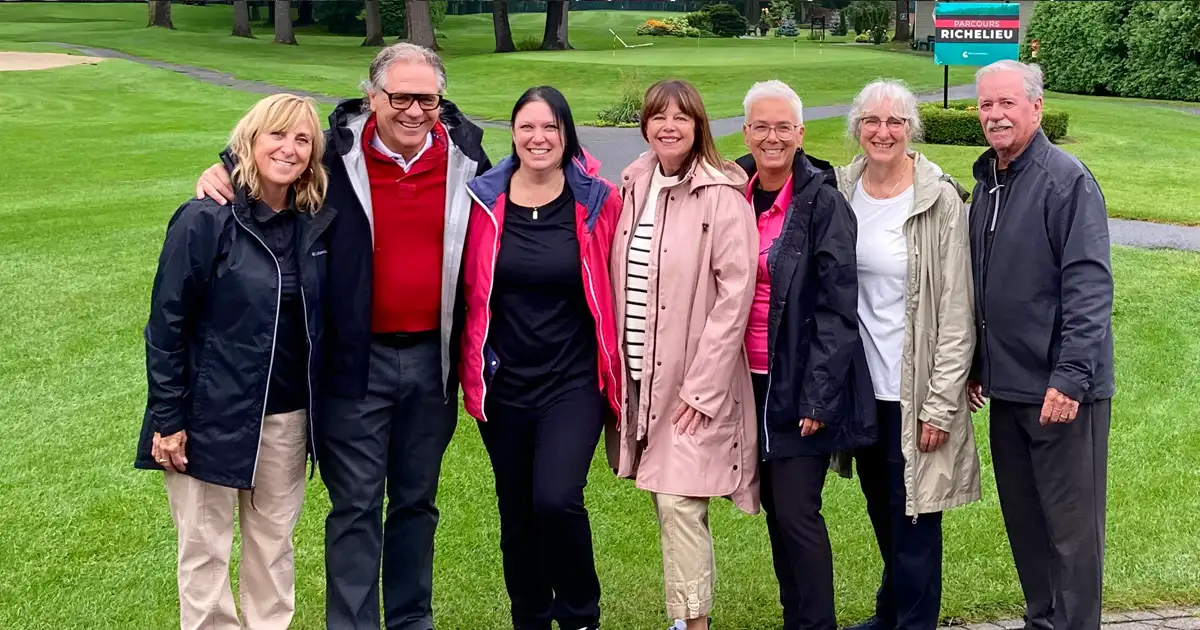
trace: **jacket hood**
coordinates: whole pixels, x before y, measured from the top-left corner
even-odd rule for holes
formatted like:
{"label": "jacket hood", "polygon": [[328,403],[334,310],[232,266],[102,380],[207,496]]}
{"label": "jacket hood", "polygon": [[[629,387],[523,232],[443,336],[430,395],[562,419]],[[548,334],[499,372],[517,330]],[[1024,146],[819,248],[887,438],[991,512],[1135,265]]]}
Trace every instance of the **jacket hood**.
{"label": "jacket hood", "polygon": [[[965,202],[971,194],[951,176],[947,174],[935,163],[917,151],[909,150],[908,154],[914,161],[914,207],[910,216],[922,213],[935,205],[943,190],[940,184],[944,182],[950,185],[961,200]],[[855,157],[848,166],[835,168],[838,187],[848,199],[851,195],[854,188],[861,177],[867,165],[866,156],[860,154]]]}
{"label": "jacket hood", "polygon": [[[837,179],[833,165],[829,162],[806,154],[801,147],[796,152],[793,162],[793,186],[800,186],[793,189],[798,191],[807,181],[809,177],[820,175],[824,178],[825,183],[837,187]],[[749,178],[753,178],[757,173],[757,165],[752,154],[747,154],[737,159],[736,164],[743,169]]]}
{"label": "jacket hood", "polygon": [[[749,179],[746,173],[738,164],[723,159],[721,164],[713,165],[697,162],[690,169],[681,179],[681,183],[689,183],[689,193],[706,186],[715,185],[725,185],[737,188],[739,192],[743,191]],[[645,151],[626,168],[622,171],[622,182],[626,185],[645,176],[658,166],[659,162],[653,151]]]}
{"label": "jacket hood", "polygon": [[[367,101],[363,97],[341,101],[329,116],[330,148],[339,155],[345,155],[361,143],[361,134],[367,118],[371,115]],[[444,100],[439,119],[446,128],[452,143],[477,162],[482,163],[484,159],[484,153],[482,148],[483,130],[468,119],[452,101]]]}
{"label": "jacket hood", "polygon": [[[583,204],[587,211],[586,228],[592,229],[604,204],[612,190],[612,186],[598,175],[602,163],[583,149],[581,154],[573,159],[564,171],[565,180],[577,202]],[[505,158],[484,174],[474,178],[466,184],[475,200],[490,210],[495,208],[499,198],[507,189],[513,173],[518,165],[511,155]]]}

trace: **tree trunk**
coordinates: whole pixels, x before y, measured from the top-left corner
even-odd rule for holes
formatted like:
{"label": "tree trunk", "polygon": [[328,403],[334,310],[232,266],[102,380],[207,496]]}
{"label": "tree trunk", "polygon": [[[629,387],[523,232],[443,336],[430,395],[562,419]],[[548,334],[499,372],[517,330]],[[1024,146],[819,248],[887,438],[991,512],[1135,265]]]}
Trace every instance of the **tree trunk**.
{"label": "tree trunk", "polygon": [[290,0],[275,0],[275,37],[274,42],[289,45],[298,45],[294,34],[293,23],[291,17],[291,13]]}
{"label": "tree trunk", "polygon": [[232,34],[234,37],[255,38],[251,31],[249,5],[246,0],[234,0],[233,5],[233,27]]}
{"label": "tree trunk", "polygon": [[761,19],[761,0],[747,0],[746,5],[746,19],[749,24],[753,25],[757,25]]}
{"label": "tree trunk", "polygon": [[362,44],[365,47],[374,47],[385,46],[385,42],[380,15],[380,11],[379,0],[365,0],[365,16],[366,36]]}
{"label": "tree trunk", "polygon": [[794,3],[794,19],[798,29],[803,28],[806,22],[806,2],[803,0],[796,0]]}
{"label": "tree trunk", "polygon": [[496,46],[494,52],[499,53],[515,52],[516,49],[513,41],[511,27],[508,15],[508,11],[507,0],[492,0],[492,11]]}
{"label": "tree trunk", "polygon": [[547,0],[546,5],[547,9],[545,27],[542,45],[542,50],[566,50],[573,49],[568,40],[568,0]]}
{"label": "tree trunk", "polygon": [[260,4],[256,1],[252,0],[248,2],[249,6],[249,19],[252,21],[257,22],[262,20],[260,9]]}
{"label": "tree trunk", "polygon": [[407,41],[434,50],[438,49],[431,18],[428,0],[406,0],[406,15]]}
{"label": "tree trunk", "polygon": [[148,27],[158,27],[170,29],[174,29],[171,19],[171,4],[170,0],[149,0],[148,5]]}
{"label": "tree trunk", "polygon": [[266,22],[274,28],[276,17],[276,6],[274,0],[268,0],[268,16]]}
{"label": "tree trunk", "polygon": [[896,0],[896,28],[893,41],[910,41],[910,25],[911,15],[909,12],[907,0]]}
{"label": "tree trunk", "polygon": [[300,26],[308,26],[314,23],[313,15],[314,9],[314,0],[297,0],[297,4],[298,16],[295,25]]}

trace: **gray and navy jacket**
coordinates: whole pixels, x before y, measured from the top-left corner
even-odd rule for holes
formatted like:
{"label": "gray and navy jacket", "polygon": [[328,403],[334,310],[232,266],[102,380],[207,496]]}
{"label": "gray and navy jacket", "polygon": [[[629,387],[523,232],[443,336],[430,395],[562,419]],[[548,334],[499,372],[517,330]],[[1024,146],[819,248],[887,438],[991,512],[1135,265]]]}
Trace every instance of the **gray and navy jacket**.
{"label": "gray and navy jacket", "polygon": [[970,211],[970,229],[978,341],[971,379],[982,384],[984,396],[1012,402],[1042,404],[1047,388],[1051,386],[1074,400],[1085,403],[1112,397],[1115,393],[1112,332],[1113,288],[1105,198],[1092,174],[1077,158],[1057,147],[1039,130],[1023,153],[1010,164],[1002,182],[995,153],[990,149],[974,163],[975,186]]}
{"label": "gray and navy jacket", "polygon": [[[362,133],[370,114],[365,110],[363,98],[342,101],[330,116],[326,151],[323,162],[329,174],[327,202],[340,210],[330,229],[329,295],[326,337],[326,393],[337,397],[362,398],[366,392],[371,335],[373,275],[373,214],[369,180],[363,148]],[[482,147],[483,131],[464,116],[452,102],[444,101],[440,119],[449,136],[448,150],[441,297],[441,374],[448,396],[456,386],[451,383],[462,320],[460,286],[462,256],[472,201],[465,184],[492,167]]]}

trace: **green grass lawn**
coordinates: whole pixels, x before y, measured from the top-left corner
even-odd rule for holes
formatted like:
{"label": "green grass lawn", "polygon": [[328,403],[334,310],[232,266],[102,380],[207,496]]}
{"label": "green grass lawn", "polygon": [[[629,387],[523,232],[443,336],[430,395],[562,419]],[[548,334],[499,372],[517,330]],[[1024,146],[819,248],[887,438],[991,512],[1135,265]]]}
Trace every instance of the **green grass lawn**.
{"label": "green grass lawn", "polygon": [[[619,98],[622,68],[636,67],[644,84],[669,76],[690,79],[704,92],[714,116],[734,116],[741,112],[741,96],[753,81],[773,77],[790,82],[812,105],[845,102],[867,81],[883,74],[902,77],[922,91],[941,87],[942,75],[928,54],[917,55],[886,52],[869,45],[813,43],[801,36],[794,47],[791,39],[691,39],[635,36],[636,26],[655,13],[579,11],[570,15],[570,41],[578,50],[494,55],[491,14],[448,16],[442,28],[445,38],[440,40],[450,77],[448,93],[471,115],[507,120],[511,103],[529,86],[551,82],[562,89],[582,119],[590,119]],[[145,6],[69,4],[58,6],[0,3],[0,42],[61,42],[112,48],[140,56],[222,70],[238,76],[338,96],[355,94],[375,50],[360,48],[361,38],[332,36],[315,29],[300,29],[297,48],[274,45],[270,28],[255,26],[256,41],[230,37],[231,15],[229,6],[173,6],[174,31],[145,28]],[[513,39],[542,36],[543,14],[512,14]],[[653,42],[654,46],[616,50],[610,28],[631,44]]]}
{"label": "green grass lawn", "polygon": [[[196,175],[214,159],[234,121],[257,98],[127,62],[111,62],[51,71],[0,73],[0,293],[6,300],[0,333],[0,493],[0,627],[26,630],[166,628],[177,622],[174,535],[160,474],[131,469],[145,398],[143,324],[166,219],[191,192]],[[1194,254],[1115,249],[1118,388],[1112,433],[1106,604],[1111,609],[1200,602],[1200,434],[1194,427],[1200,412],[1200,313],[1194,293],[1200,282],[1200,257]],[[443,511],[435,573],[435,604],[441,628],[501,628],[507,618],[490,469],[473,423],[464,417],[446,459],[439,503]],[[598,453],[588,490],[607,628],[659,630],[664,626],[658,536],[650,498],[606,470]],[[984,468],[984,501],[947,515],[943,615],[970,620],[1018,616],[1022,602],[999,514],[981,413],[976,422]],[[718,500],[713,511],[719,572],[715,616],[722,628],[772,628],[780,622],[764,522]],[[825,504],[835,550],[839,620],[852,623],[869,615],[880,568],[857,484],[830,477]],[[295,629],[323,628],[322,526],[328,498],[318,480],[313,480],[297,534],[298,608]],[[809,130],[812,151],[835,157],[835,123],[813,123]],[[489,136],[493,152],[507,141],[503,135]],[[934,157],[958,169],[947,153]]]}
{"label": "green grass lawn", "polygon": [[[1105,194],[1109,216],[1113,217],[1200,226],[1200,190],[1194,184],[1195,173],[1200,161],[1200,117],[1180,110],[1166,103],[1068,95],[1053,93],[1046,96],[1046,107],[1067,111],[1070,115],[1069,136],[1060,146],[1080,158],[1093,173]],[[858,145],[846,137],[845,119],[815,120],[806,124],[804,146],[809,153],[837,164],[846,164],[858,150]],[[936,162],[969,190],[974,184],[972,165],[985,148],[921,144],[915,147]],[[743,155],[746,151],[741,133],[717,139],[720,148],[727,156]]]}

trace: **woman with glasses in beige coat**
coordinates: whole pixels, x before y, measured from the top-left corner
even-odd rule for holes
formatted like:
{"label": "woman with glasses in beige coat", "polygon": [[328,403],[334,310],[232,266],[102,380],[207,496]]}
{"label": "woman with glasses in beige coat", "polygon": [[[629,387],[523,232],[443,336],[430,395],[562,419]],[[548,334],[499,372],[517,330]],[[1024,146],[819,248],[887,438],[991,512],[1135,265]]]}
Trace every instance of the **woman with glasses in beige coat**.
{"label": "woman with glasses in beige coat", "polygon": [[[880,80],[867,85],[856,98],[848,118],[848,134],[858,142],[863,152],[848,165],[837,169],[839,189],[849,201],[857,219],[858,308],[860,329],[875,392],[880,442],[853,453],[884,566],[874,617],[852,630],[934,630],[938,625],[941,593],[942,511],[980,499],[979,466],[965,384],[975,348],[971,267],[964,190],[924,156],[908,146],[922,131],[914,95],[900,81]],[[848,457],[838,459],[842,473],[849,473]]]}

